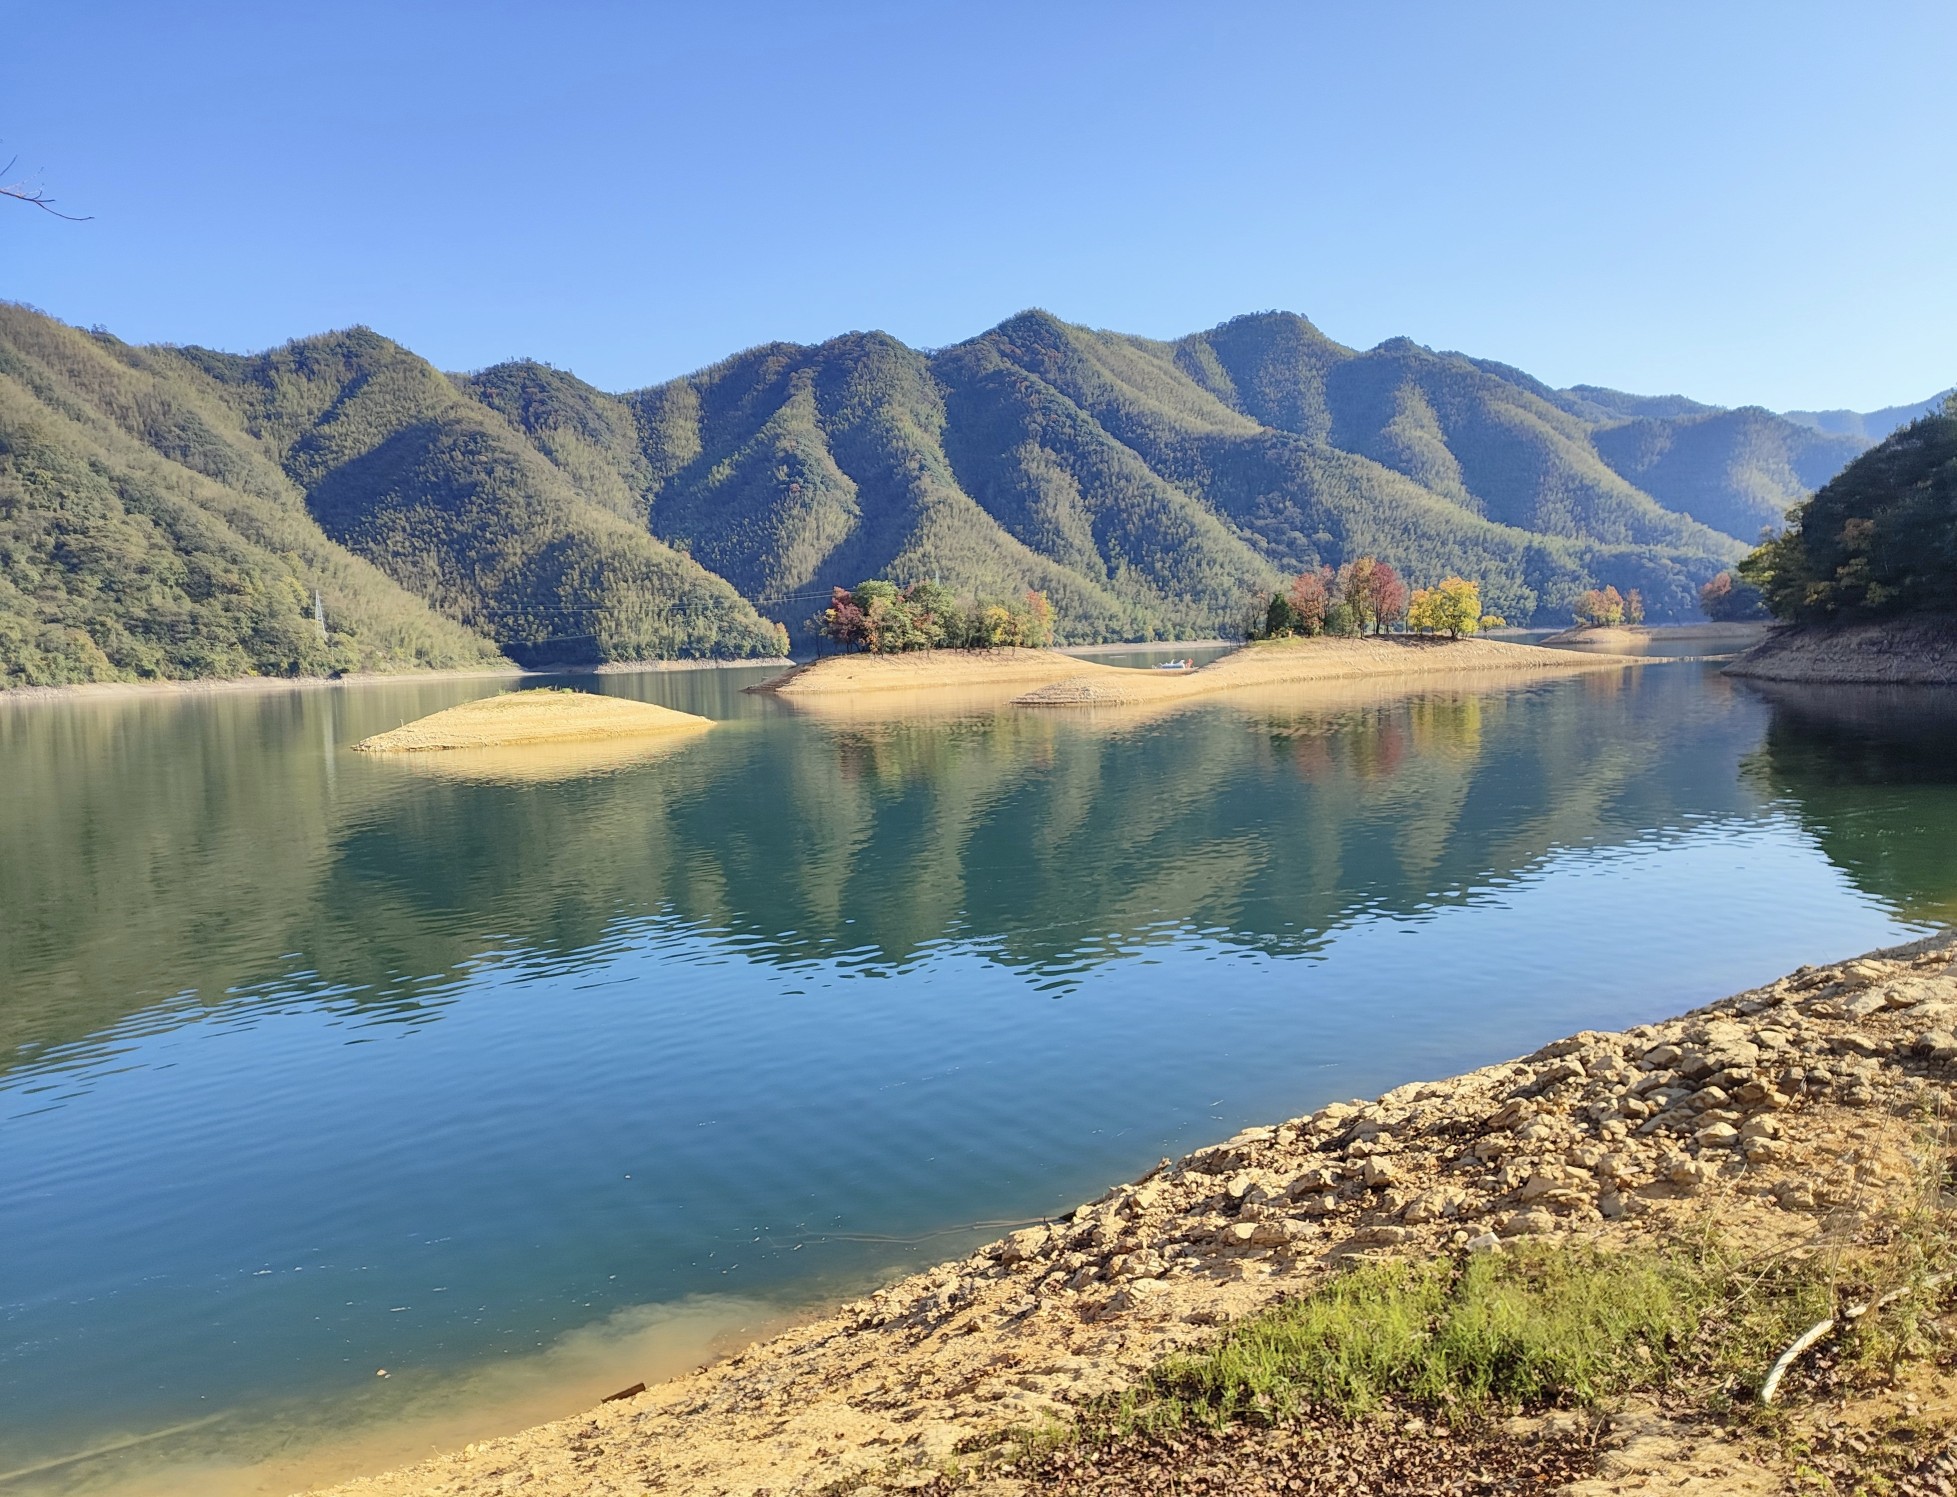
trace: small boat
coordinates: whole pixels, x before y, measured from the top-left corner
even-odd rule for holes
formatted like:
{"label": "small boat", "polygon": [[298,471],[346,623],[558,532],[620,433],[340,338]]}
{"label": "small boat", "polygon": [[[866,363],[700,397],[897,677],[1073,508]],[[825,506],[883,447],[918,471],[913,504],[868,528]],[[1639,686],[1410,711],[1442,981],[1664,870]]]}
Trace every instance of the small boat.
{"label": "small boat", "polygon": [[1157,663],[1153,668],[1160,670],[1182,671],[1193,668],[1193,659],[1181,659]]}

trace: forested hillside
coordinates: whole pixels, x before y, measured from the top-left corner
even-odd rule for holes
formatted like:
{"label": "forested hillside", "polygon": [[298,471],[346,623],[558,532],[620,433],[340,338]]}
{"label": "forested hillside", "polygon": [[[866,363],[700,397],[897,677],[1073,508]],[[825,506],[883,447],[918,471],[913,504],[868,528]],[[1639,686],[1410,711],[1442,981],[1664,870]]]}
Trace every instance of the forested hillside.
{"label": "forested hillside", "polygon": [[1748,556],[1740,569],[1761,591],[1777,616],[1807,623],[1920,614],[1957,615],[1957,394],[1937,410],[1896,431],[1833,478],[1794,512],[1789,529]]}
{"label": "forested hillside", "polygon": [[1281,575],[1371,552],[1423,585],[1452,573],[1480,580],[1488,607],[1514,620],[1564,623],[1575,595],[1605,584],[1641,590],[1654,619],[1689,615],[1699,586],[1867,443],[1770,415],[1582,386],[1557,391],[1510,367],[1393,339],[1367,352],[1344,347],[1290,313],[1253,314],[1172,342],[1090,330],[1030,311],[954,347],[921,352],[880,333],[852,333],[815,346],[766,345],[665,385],[616,396],[534,361],[452,376],[365,328],[314,337],[249,357],[189,347],[135,347],[14,307],[0,307],[0,684],[340,669],[773,653],[805,630],[836,584],[933,579],[972,598],[1047,593],[1063,640],[1184,636],[1234,630]]}

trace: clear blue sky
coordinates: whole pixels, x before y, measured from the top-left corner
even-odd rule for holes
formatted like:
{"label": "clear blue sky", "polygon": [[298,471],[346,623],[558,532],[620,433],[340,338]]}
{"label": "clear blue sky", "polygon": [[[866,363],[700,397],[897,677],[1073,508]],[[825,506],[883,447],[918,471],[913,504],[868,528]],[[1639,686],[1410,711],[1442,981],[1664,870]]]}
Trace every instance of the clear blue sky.
{"label": "clear blue sky", "polygon": [[72,225],[11,203],[0,216],[0,294],[130,337],[247,349],[362,321],[454,370],[530,354],[618,390],[670,377],[755,343],[878,327],[917,345],[952,343],[1032,304],[1095,326],[1169,337],[1255,308],[1288,307],[1360,347],[1397,334],[1514,363],[1553,383],[1593,382],[1735,404],[1872,407],[1921,398],[1957,380],[1957,195],[1951,184],[1957,6],[1942,4],[1419,4],[875,3],[158,5],[10,5],[0,71],[0,161],[93,221]]}

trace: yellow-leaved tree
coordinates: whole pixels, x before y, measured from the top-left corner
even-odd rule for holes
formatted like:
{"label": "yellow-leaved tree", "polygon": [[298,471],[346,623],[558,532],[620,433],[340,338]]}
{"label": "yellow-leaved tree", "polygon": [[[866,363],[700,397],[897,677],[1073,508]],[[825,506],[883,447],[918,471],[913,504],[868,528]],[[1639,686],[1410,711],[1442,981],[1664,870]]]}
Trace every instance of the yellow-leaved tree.
{"label": "yellow-leaved tree", "polygon": [[1432,589],[1417,589],[1410,599],[1407,616],[1407,627],[1421,633],[1446,633],[1453,638],[1475,633],[1482,626],[1483,618],[1478,584],[1458,577],[1448,577]]}

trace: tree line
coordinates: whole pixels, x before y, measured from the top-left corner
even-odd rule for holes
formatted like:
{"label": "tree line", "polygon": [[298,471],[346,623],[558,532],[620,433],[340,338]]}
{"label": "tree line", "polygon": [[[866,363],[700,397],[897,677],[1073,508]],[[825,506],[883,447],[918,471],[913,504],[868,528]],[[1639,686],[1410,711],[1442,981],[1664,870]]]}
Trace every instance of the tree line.
{"label": "tree line", "polygon": [[830,606],[814,622],[818,633],[845,648],[880,654],[927,649],[1044,648],[1053,643],[1053,610],[1044,592],[1029,589],[1021,600],[975,599],[967,603],[938,581],[923,581],[903,587],[885,579],[868,579],[853,589],[834,587]]}
{"label": "tree line", "polygon": [[1410,588],[1392,564],[1366,554],[1335,570],[1325,566],[1302,571],[1283,589],[1275,593],[1246,630],[1247,638],[1260,639],[1292,637],[1381,635],[1399,627],[1422,634],[1446,634],[1453,638],[1506,624],[1499,616],[1482,612],[1480,583],[1449,575],[1433,588]]}

